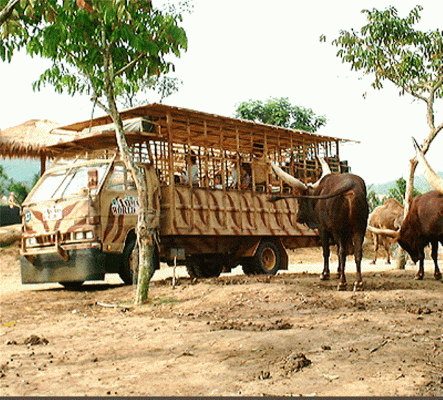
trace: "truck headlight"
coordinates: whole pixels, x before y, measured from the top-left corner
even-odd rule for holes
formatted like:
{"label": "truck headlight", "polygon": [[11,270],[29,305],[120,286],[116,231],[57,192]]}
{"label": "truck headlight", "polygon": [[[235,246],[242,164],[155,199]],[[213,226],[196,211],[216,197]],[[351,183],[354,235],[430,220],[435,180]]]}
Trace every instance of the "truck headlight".
{"label": "truck headlight", "polygon": [[75,232],[74,235],[75,240],[81,240],[85,238],[85,236],[84,232],[80,231],[79,232]]}
{"label": "truck headlight", "polygon": [[74,233],[74,240],[80,240],[89,239],[93,239],[94,237],[94,235],[92,231],[86,231],[88,232],[80,231],[79,231]]}
{"label": "truck headlight", "polygon": [[37,244],[37,241],[35,237],[30,237],[32,238],[27,238],[26,241],[26,245],[28,246],[32,246]]}

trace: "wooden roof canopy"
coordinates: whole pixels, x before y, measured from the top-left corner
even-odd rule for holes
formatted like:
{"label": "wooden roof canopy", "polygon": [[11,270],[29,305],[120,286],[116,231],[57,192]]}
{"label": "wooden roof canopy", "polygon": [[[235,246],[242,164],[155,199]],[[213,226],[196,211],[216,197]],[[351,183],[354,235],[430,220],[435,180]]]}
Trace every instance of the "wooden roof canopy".
{"label": "wooden roof canopy", "polygon": [[[143,118],[143,129],[136,131],[129,131],[125,129],[126,138],[129,145],[149,140],[170,141],[187,145],[219,148],[235,151],[250,151],[253,144],[260,143],[267,150],[286,148],[290,149],[300,145],[308,145],[312,143],[328,143],[351,142],[351,140],[320,135],[299,130],[295,130],[201,112],[183,108],[154,103],[122,111],[120,114],[124,122],[136,118]],[[68,133],[76,139],[47,147],[48,153],[69,155],[81,151],[93,151],[103,149],[115,149],[117,145],[111,116],[104,116],[53,129],[53,133]]]}

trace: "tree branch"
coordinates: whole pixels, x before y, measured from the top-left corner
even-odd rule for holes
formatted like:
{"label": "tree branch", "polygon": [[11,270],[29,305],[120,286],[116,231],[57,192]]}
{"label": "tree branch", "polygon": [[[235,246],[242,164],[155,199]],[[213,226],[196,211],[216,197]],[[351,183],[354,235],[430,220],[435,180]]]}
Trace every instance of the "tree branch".
{"label": "tree branch", "polygon": [[113,74],[113,79],[120,75],[125,71],[131,67],[133,65],[140,61],[146,54],[145,52],[142,52],[138,57],[134,59],[129,63],[118,71],[114,73]]}
{"label": "tree branch", "polygon": [[436,136],[437,132],[435,130],[434,117],[433,106],[435,98],[435,93],[443,84],[443,74],[436,82],[435,84],[431,86],[430,91],[429,97],[427,103],[427,116],[428,124],[431,129],[431,132],[432,130]]}
{"label": "tree branch", "polygon": [[9,19],[13,12],[15,8],[18,4],[20,0],[10,0],[2,10],[1,9],[0,16],[0,26]]}

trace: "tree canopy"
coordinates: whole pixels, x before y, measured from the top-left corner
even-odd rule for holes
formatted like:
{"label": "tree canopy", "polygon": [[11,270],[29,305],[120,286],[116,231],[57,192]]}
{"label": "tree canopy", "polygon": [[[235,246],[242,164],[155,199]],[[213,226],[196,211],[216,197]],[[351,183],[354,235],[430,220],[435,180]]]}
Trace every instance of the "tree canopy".
{"label": "tree canopy", "polygon": [[401,95],[407,93],[426,102],[430,93],[437,98],[443,98],[442,80],[443,76],[443,39],[441,30],[425,32],[414,29],[414,25],[420,20],[420,12],[424,8],[416,5],[405,18],[399,18],[396,7],[390,7],[382,11],[376,9],[370,10],[361,10],[368,20],[368,24],[362,27],[360,31],[341,31],[339,37],[332,42],[341,49],[336,53],[343,61],[351,64],[351,69],[361,71],[365,74],[374,76],[373,87],[377,89],[383,88],[383,81],[387,80],[399,87]]}
{"label": "tree canopy", "polygon": [[[187,40],[185,31],[178,25],[182,18],[180,13],[176,12],[168,14],[152,7],[151,1],[108,0],[106,1],[92,0],[88,3],[72,0],[60,2],[56,0],[48,0],[38,5],[32,1],[33,6],[17,9],[12,14],[12,19],[4,29],[0,43],[0,54],[3,60],[10,60],[14,50],[24,47],[31,56],[37,55],[50,59],[53,63],[34,84],[34,89],[40,89],[42,85],[49,83],[59,92],[89,94],[102,109],[109,113],[110,106],[106,98],[111,87],[114,98],[122,93],[137,93],[150,77],[165,74],[173,68],[173,63],[166,57],[171,54],[180,56],[181,50],[187,50]],[[90,10],[80,8],[77,3],[89,4]]]}
{"label": "tree canopy", "polygon": [[242,102],[236,105],[234,117],[287,128],[303,130],[309,132],[314,132],[322,126],[326,126],[326,118],[323,116],[316,116],[312,110],[299,106],[295,106],[291,104],[288,98],[269,98],[267,101],[253,100]]}
{"label": "tree canopy", "polygon": [[425,32],[415,29],[414,25],[420,20],[420,12],[424,8],[416,5],[405,18],[399,18],[396,7],[390,7],[383,11],[375,9],[361,11],[367,16],[368,24],[362,27],[360,31],[341,31],[339,37],[331,42],[340,48],[337,55],[342,61],[351,64],[351,69],[375,77],[372,86],[377,89],[382,89],[384,81],[389,81],[399,88],[399,95],[407,93],[418,99],[427,103],[427,119],[431,132],[423,150],[427,151],[429,145],[437,133],[443,129],[443,123],[435,127],[434,118],[434,100],[443,98],[443,36],[440,30]]}
{"label": "tree canopy", "polygon": [[[430,145],[436,136],[443,128],[443,122],[438,125],[435,124],[434,101],[443,99],[443,35],[439,29],[432,31],[424,32],[415,28],[415,24],[420,20],[420,13],[424,7],[417,6],[411,10],[407,16],[403,18],[399,17],[397,9],[391,6],[382,11],[375,9],[361,11],[366,17],[368,23],[359,30],[341,31],[339,37],[333,40],[333,44],[340,48],[337,55],[345,63],[349,63],[352,69],[374,77],[372,85],[375,89],[382,89],[385,81],[389,81],[397,87],[400,95],[409,94],[415,98],[426,103],[426,117],[430,132],[423,142],[422,149],[425,154],[428,150]],[[413,178],[418,160],[414,158],[410,163],[408,182],[406,193],[406,213],[413,196]],[[321,40],[326,40],[322,35]]]}

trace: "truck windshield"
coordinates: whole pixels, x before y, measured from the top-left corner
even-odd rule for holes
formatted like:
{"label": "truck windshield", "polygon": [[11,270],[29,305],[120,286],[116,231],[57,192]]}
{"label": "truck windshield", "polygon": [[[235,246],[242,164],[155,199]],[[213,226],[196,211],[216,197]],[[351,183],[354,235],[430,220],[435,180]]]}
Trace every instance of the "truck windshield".
{"label": "truck windshield", "polygon": [[88,164],[90,165],[77,166],[72,168],[68,168],[55,171],[48,171],[45,175],[32,195],[28,200],[30,202],[37,202],[42,200],[46,200],[70,197],[78,195],[84,195],[88,193],[88,172],[96,169],[98,181],[90,191],[93,195],[96,193],[102,182],[109,164]]}

